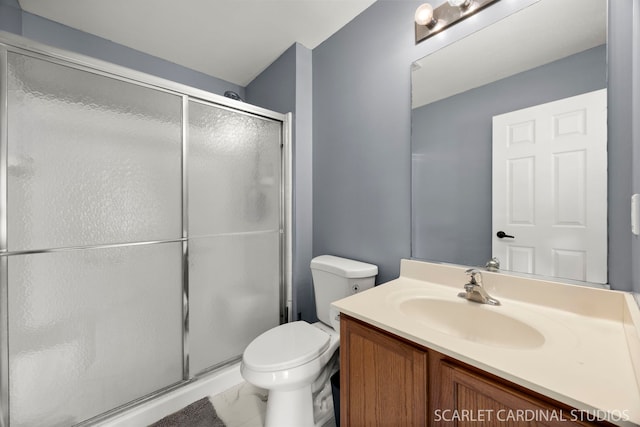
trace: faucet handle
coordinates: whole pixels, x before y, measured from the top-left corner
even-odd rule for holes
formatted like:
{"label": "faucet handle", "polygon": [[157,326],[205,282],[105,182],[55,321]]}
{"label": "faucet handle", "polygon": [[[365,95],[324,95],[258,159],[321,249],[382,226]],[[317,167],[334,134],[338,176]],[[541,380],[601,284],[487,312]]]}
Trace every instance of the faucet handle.
{"label": "faucet handle", "polygon": [[465,271],[465,273],[468,275],[474,280],[476,275],[480,275],[481,271],[475,268],[470,268]]}
{"label": "faucet handle", "polygon": [[[478,269],[474,268],[470,268],[465,271],[467,275],[471,276],[470,277],[470,281],[469,284],[474,285],[480,285],[481,279],[481,273]],[[479,280],[475,278],[478,276]]]}

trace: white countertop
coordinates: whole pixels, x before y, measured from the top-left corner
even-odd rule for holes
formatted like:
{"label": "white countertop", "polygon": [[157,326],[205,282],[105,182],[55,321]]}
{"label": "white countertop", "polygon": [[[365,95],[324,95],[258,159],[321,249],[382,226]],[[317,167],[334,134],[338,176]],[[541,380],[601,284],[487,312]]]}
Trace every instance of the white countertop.
{"label": "white countertop", "polygon": [[[501,302],[500,307],[469,302],[456,296],[468,279],[462,267],[402,259],[400,278],[333,303],[341,312],[421,345],[427,347],[569,405],[601,416],[606,415],[612,423],[620,425],[640,425],[640,311],[632,295],[628,293],[552,282],[498,273],[482,272],[483,285],[490,295]],[[402,302],[417,298],[443,300],[459,304],[472,304],[473,313],[480,314],[479,310],[491,310],[492,314],[504,315],[533,327],[543,336],[537,344],[528,347],[511,346],[508,338],[494,343],[479,342],[444,332],[441,328],[430,327],[428,322],[418,321],[398,308]],[[509,334],[508,330],[495,332]]]}

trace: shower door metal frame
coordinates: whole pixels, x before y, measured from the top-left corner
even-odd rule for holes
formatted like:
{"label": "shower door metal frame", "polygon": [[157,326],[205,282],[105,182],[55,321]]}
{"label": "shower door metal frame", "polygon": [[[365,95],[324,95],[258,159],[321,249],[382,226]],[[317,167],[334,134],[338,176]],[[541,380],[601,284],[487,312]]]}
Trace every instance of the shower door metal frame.
{"label": "shower door metal frame", "polygon": [[8,134],[8,70],[7,49],[0,49],[0,427],[9,427],[9,361],[8,338],[8,259],[4,255],[7,250],[7,184]]}
{"label": "shower door metal frame", "polygon": [[[216,365],[196,375],[189,371],[189,341],[188,196],[187,168],[188,132],[188,100],[205,101],[218,107],[275,121],[281,123],[280,220],[280,283],[279,310],[281,323],[289,321],[290,317],[287,300],[291,293],[292,275],[292,113],[282,114],[175,82],[104,61],[32,41],[0,30],[0,427],[9,427],[10,416],[9,411],[8,288],[8,256],[96,248],[159,244],[175,242],[182,242],[182,266],[183,270],[182,285],[182,380],[82,422],[78,426],[90,425],[114,416],[140,404],[161,396],[196,380],[209,372],[237,362],[238,358]],[[9,252],[7,234],[8,182],[8,52],[25,55],[72,68],[179,96],[182,100],[181,170],[182,176],[182,238],[170,240],[72,247],[68,248]]]}

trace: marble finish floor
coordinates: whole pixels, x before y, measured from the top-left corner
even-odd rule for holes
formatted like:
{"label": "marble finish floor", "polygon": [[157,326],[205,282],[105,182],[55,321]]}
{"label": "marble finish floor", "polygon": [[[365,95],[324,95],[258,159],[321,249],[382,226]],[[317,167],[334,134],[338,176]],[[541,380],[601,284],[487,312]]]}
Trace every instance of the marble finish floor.
{"label": "marble finish floor", "polygon": [[[256,387],[245,382],[239,384],[221,393],[209,397],[218,415],[224,422],[227,427],[263,427],[266,409],[266,404],[268,395],[267,391]],[[332,417],[321,427],[335,427],[336,425],[334,418]]]}
{"label": "marble finish floor", "polygon": [[209,397],[218,415],[224,422],[227,427],[260,427],[264,426],[264,417],[266,409],[267,391],[256,387],[250,384],[243,382],[219,394]]}

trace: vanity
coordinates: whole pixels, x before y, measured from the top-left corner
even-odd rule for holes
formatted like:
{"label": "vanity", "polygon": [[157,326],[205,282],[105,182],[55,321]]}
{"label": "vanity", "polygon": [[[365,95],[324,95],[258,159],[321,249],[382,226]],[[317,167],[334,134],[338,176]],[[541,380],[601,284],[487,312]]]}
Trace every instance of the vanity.
{"label": "vanity", "polygon": [[522,277],[506,273],[482,272],[483,287],[500,305],[480,304],[457,296],[469,280],[464,267],[402,259],[400,278],[332,304],[341,312],[341,422],[342,426],[383,425],[403,426],[438,425],[640,425],[640,309],[631,294]]}

